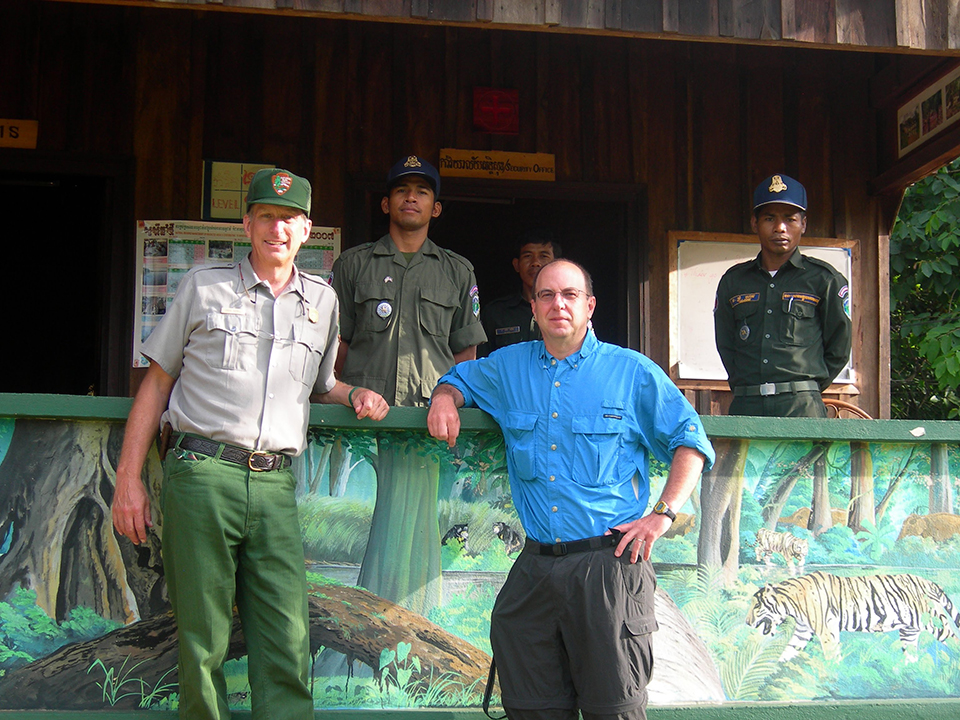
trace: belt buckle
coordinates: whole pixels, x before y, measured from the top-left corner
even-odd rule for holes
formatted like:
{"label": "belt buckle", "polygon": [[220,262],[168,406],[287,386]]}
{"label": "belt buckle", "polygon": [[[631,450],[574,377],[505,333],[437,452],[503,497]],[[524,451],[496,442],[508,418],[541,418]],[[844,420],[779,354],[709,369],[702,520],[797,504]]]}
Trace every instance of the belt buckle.
{"label": "belt buckle", "polygon": [[567,542],[562,542],[554,545],[553,546],[552,554],[555,556],[562,556],[568,554]]}
{"label": "belt buckle", "polygon": [[759,386],[759,391],[761,396],[768,396],[777,394],[776,383],[768,382],[769,383],[764,383]]}
{"label": "belt buckle", "polygon": [[255,465],[255,457],[260,457],[267,458],[268,453],[261,451],[252,451],[249,456],[247,463],[248,467],[251,471],[258,472],[266,471],[272,469],[272,467],[260,466]]}

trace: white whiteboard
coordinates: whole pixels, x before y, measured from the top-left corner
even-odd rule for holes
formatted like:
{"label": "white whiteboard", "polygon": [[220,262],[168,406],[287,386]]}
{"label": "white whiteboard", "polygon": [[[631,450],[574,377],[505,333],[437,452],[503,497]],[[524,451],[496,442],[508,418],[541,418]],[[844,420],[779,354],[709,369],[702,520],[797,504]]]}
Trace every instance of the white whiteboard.
{"label": "white whiteboard", "polygon": [[[676,340],[676,370],[680,379],[712,380],[726,380],[727,376],[716,348],[714,330],[713,311],[717,286],[724,272],[733,265],[755,258],[759,251],[759,243],[725,242],[679,239],[677,245],[676,306],[674,336]],[[851,312],[856,297],[852,281],[852,253],[850,247],[801,246],[801,252],[831,264],[847,279],[850,286]],[[853,382],[853,374],[850,360],[834,382]]]}

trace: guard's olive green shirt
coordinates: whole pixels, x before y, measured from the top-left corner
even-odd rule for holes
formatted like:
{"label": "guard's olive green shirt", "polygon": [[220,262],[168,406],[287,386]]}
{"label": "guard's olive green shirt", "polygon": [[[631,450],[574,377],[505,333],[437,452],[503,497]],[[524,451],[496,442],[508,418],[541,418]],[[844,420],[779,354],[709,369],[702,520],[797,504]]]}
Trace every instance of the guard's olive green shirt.
{"label": "guard's olive green shirt", "polygon": [[759,254],[754,260],[735,265],[724,274],[718,285],[715,310],[715,331],[717,348],[728,375],[730,387],[809,380],[816,380],[821,390],[826,389],[848,361],[851,348],[851,323],[849,315],[849,287],[846,279],[829,264],[816,258],[805,256],[797,250],[773,277],[761,267]]}
{"label": "guard's olive green shirt", "polygon": [[182,279],[175,299],[159,324],[144,343],[142,353],[176,380],[161,423],[170,422],[174,431],[191,433],[245,448],[298,455],[305,449],[311,393],[328,393],[335,385],[334,371],[338,342],[336,293],[322,279],[297,271],[285,289],[275,299],[269,285],[257,278],[248,258],[229,266],[206,266],[193,269]]}
{"label": "guard's olive green shirt", "polygon": [[376,241],[345,250],[334,264],[332,284],[340,299],[340,335],[349,346],[341,378],[344,382],[369,388],[381,394],[390,405],[425,406],[438,380],[454,363],[453,355],[486,340],[479,318],[479,299],[473,267],[465,258],[439,247],[428,238],[408,263],[388,234]]}

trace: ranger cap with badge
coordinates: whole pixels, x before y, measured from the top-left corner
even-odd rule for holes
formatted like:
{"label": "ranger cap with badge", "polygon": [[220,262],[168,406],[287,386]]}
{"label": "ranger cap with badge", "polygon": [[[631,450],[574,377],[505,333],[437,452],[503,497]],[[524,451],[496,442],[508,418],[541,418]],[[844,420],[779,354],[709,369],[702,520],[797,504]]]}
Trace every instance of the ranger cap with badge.
{"label": "ranger cap with badge", "polygon": [[426,160],[415,155],[409,155],[400,159],[392,166],[387,175],[387,190],[391,189],[404,177],[412,175],[420,176],[427,180],[434,192],[435,200],[440,196],[440,176],[436,168]]}
{"label": "ranger cap with badge", "polygon": [[775,174],[762,181],[754,191],[754,211],[764,205],[772,203],[779,203],[794,206],[805,212],[807,208],[807,195],[804,186],[796,180],[784,174]]}
{"label": "ranger cap with badge", "polygon": [[311,208],[312,188],[308,180],[281,168],[260,169],[254,176],[250,184],[246,200],[246,208],[248,213],[252,205],[257,203],[289,207],[301,210],[309,217]]}

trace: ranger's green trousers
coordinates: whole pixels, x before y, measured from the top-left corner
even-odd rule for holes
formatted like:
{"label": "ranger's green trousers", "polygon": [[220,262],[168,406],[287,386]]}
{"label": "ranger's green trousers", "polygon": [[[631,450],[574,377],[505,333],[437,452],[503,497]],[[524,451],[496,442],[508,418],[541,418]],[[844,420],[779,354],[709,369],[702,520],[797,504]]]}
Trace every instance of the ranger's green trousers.
{"label": "ranger's green trousers", "polygon": [[168,589],[179,632],[179,716],[185,720],[230,720],[223,668],[230,640],[234,605],[236,601],[248,651],[248,668],[253,720],[313,720],[313,700],[307,683],[309,663],[308,617],[304,559],[295,499],[295,477],[289,469],[257,473],[239,465],[173,447],[164,462],[162,555]]}

